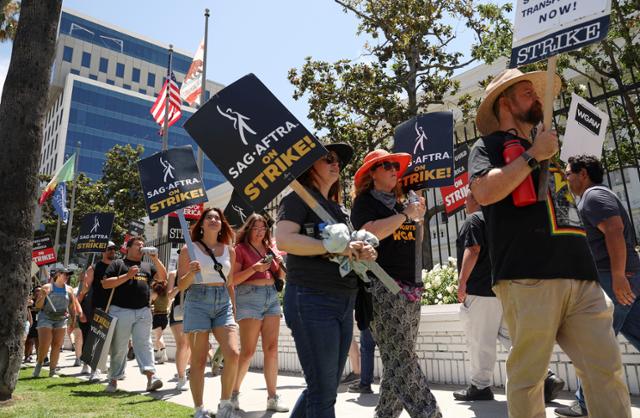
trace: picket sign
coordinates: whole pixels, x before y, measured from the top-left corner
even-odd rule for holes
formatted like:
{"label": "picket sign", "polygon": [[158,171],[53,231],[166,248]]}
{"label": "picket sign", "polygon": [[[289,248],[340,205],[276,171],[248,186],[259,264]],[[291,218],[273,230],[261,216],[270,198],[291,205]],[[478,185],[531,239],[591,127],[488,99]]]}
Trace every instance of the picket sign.
{"label": "picket sign", "polygon": [[[554,83],[554,77],[556,72],[557,62],[557,55],[549,57],[547,64],[546,82],[543,106],[543,114],[544,112],[543,123],[546,130],[551,130],[552,128],[553,105],[554,97],[553,91]],[[545,201],[547,197],[547,193],[549,176],[549,160],[540,161],[540,173],[537,193],[538,201]]]}
{"label": "picket sign", "polygon": [[[288,185],[314,212],[319,217],[328,224],[338,223],[318,202],[306,189],[303,185],[296,180],[294,180]],[[367,261],[367,267],[387,288],[392,294],[397,294],[401,289],[394,279],[380,267],[378,263],[374,261]]]}
{"label": "picket sign", "polygon": [[[184,239],[187,246],[188,253],[191,260],[196,260],[195,250],[193,242],[190,235],[189,225],[185,217],[184,212],[184,208],[179,208],[181,209],[176,210],[183,234]],[[200,270],[196,274],[196,279],[194,283],[199,284],[203,282],[202,276]]]}

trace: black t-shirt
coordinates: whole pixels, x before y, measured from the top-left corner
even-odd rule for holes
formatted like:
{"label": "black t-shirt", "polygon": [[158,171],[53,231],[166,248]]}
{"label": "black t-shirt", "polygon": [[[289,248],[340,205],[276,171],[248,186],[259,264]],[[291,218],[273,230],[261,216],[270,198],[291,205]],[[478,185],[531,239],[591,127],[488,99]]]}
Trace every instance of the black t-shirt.
{"label": "black t-shirt", "polygon": [[101,282],[104,276],[106,269],[110,265],[98,260],[93,267],[93,280],[90,291],[83,300],[82,307],[85,315],[90,314],[97,308],[105,309],[111,290],[104,289]]}
{"label": "black t-shirt", "polygon": [[627,253],[627,258],[625,267],[625,271],[634,273],[640,270],[640,261],[634,247],[637,245],[633,225],[620,199],[610,190],[602,186],[589,187],[585,192],[584,192],[578,205],[579,210],[587,232],[588,241],[596,263],[598,270],[611,271],[610,259],[606,246],[604,234],[598,229],[597,225],[609,218],[615,216],[620,216],[622,220],[624,227],[623,231]]}
{"label": "black t-shirt", "polygon": [[[547,200],[523,207],[515,207],[511,195],[497,202],[482,208],[487,228],[487,239],[492,267],[492,276],[494,284],[497,280],[530,278],[539,279],[551,279],[562,278],[588,280],[597,280],[597,271],[586,240],[586,233],[579,216],[563,172],[553,166],[550,170]],[[471,150],[469,161],[470,182],[482,176],[492,169],[506,166],[502,154],[505,140],[518,139],[526,150],[532,145],[526,140],[504,132],[496,132],[478,140]],[[534,186],[537,187],[540,169],[532,171]]]}
{"label": "black t-shirt", "polygon": [[[416,232],[416,223],[412,221],[404,223],[390,235],[380,241],[377,262],[390,276],[409,286],[423,286],[421,276],[416,277],[415,260]],[[361,229],[367,222],[387,218],[401,212],[404,208],[399,202],[394,209],[390,209],[367,191],[361,194],[354,200],[351,215],[352,223],[356,229]]]}
{"label": "black t-shirt", "polygon": [[457,266],[459,273],[461,270],[464,252],[467,247],[479,246],[480,250],[477,261],[467,280],[467,294],[481,296],[496,296],[492,290],[491,271],[491,265],[487,246],[484,217],[482,212],[478,211],[471,214],[466,218],[460,229],[458,237],[456,241],[457,253]]}
{"label": "black t-shirt", "polygon": [[123,260],[116,260],[111,263],[106,270],[103,278],[108,278],[122,275],[128,272],[129,268],[134,265],[140,267],[139,273],[133,278],[116,287],[111,304],[123,308],[134,309],[138,309],[150,306],[150,286],[157,271],[154,265],[150,263],[125,259]]}
{"label": "black t-shirt", "polygon": [[[356,295],[358,286],[358,279],[356,273],[350,272],[346,277],[341,277],[338,264],[331,261],[325,256],[300,256],[289,253],[287,257],[287,282],[302,286],[318,289],[330,293]],[[300,233],[321,240],[320,233],[325,223],[308,207],[296,193],[292,192],[283,198],[278,209],[278,221],[291,221],[301,226]],[[344,209],[336,203],[325,199],[321,194],[314,190],[309,190],[319,203],[337,222],[349,225],[348,215]]]}

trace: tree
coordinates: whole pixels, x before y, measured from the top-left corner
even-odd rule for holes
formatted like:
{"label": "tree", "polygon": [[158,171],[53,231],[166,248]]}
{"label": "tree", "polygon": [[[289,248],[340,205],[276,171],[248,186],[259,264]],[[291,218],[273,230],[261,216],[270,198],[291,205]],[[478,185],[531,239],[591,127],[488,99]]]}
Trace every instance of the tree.
{"label": "tree", "polygon": [[20,11],[20,2],[15,0],[0,0],[0,41],[12,40],[15,36],[17,27],[17,17]]}
{"label": "tree", "polygon": [[[137,162],[145,151],[141,144],[134,148],[128,144],[124,146],[117,145],[107,152],[105,162],[103,166],[103,177],[94,182],[82,173],[78,176],[76,187],[76,194],[72,235],[74,238],[78,236],[82,218],[88,213],[97,212],[115,212],[115,218],[112,233],[112,240],[118,243],[122,241],[131,221],[140,219],[146,215],[145,206],[137,166]],[[42,222],[45,226],[45,231],[53,238],[57,225],[57,216],[49,200],[43,207],[43,215]],[[61,238],[66,236],[66,226],[62,226],[60,234]],[[63,253],[64,243],[62,243],[57,256],[61,258]],[[46,176],[41,179],[47,181]],[[69,189],[68,196],[71,194]]]}
{"label": "tree", "polygon": [[0,262],[5,272],[0,283],[0,315],[4,324],[0,329],[0,401],[11,399],[22,360],[26,303],[29,287],[32,240],[33,236],[32,223],[36,202],[38,165],[43,136],[42,128],[45,112],[58,23],[62,4],[62,0],[25,0],[21,3],[20,20],[16,33],[10,62],[0,104],[0,175],[4,185],[0,190],[0,199],[3,203],[3,215],[0,219]]}
{"label": "tree", "polygon": [[[330,63],[307,58],[302,68],[289,70],[289,80],[295,86],[294,99],[308,97],[310,108],[309,117],[313,122],[315,130],[334,141],[349,142],[356,151],[355,159],[346,170],[345,178],[351,178],[365,154],[376,148],[388,148],[392,145],[393,128],[421,112],[427,111],[430,105],[443,103],[444,98],[457,92],[460,84],[452,79],[454,72],[482,59],[490,62],[510,47],[510,24],[503,15],[512,9],[510,5],[481,4],[472,0],[444,0],[437,2],[421,0],[334,0],[345,12],[354,14],[359,20],[358,33],[371,37],[373,44],[365,45],[369,62],[354,62],[346,59]],[[466,57],[462,51],[450,51],[457,34],[452,22],[462,22],[475,35]],[[433,266],[430,239],[424,239],[423,262],[428,267]],[[428,222],[425,222],[425,236],[429,237]]]}

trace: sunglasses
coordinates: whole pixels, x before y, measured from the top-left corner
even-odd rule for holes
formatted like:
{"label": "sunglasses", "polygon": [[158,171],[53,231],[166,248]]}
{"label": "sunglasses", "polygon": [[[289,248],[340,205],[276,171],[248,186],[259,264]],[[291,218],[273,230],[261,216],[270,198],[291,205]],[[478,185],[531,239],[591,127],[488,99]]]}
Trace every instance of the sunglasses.
{"label": "sunglasses", "polygon": [[400,167],[400,163],[395,161],[383,161],[372,166],[371,171],[375,171],[377,168],[382,167],[387,171],[390,171],[392,168],[396,170],[394,171],[399,171]]}
{"label": "sunglasses", "polygon": [[336,154],[332,153],[330,153],[321,158],[324,161],[328,164],[332,164],[337,163],[341,166],[341,162],[339,158]]}

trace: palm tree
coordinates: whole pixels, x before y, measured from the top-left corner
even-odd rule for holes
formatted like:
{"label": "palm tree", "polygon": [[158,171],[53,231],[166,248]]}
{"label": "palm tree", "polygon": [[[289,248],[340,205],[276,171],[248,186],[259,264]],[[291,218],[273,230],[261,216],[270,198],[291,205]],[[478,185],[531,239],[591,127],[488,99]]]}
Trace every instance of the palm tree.
{"label": "palm tree", "polygon": [[[11,399],[22,360],[27,299],[29,287],[33,230],[32,220],[34,215],[39,157],[43,138],[42,128],[46,107],[51,69],[62,0],[23,0],[19,6],[20,13],[10,62],[0,104],[0,167],[2,214],[0,218],[0,266],[4,267],[0,284],[0,316],[4,325],[0,329],[0,401]],[[17,10],[12,14],[7,12],[7,6],[13,2],[2,0],[0,4],[6,21],[0,26],[4,40],[9,36],[15,24],[7,24],[6,18],[10,15],[16,17]]]}

